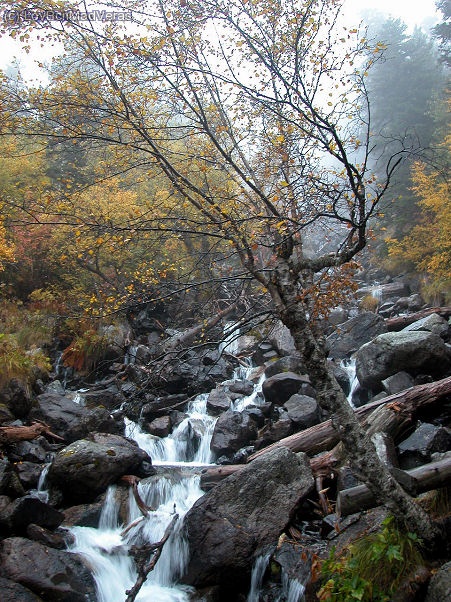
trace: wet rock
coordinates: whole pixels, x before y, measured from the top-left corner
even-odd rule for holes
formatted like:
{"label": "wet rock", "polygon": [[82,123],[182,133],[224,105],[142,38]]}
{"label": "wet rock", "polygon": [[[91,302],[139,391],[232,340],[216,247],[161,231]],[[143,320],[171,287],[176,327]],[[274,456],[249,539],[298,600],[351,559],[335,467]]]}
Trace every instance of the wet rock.
{"label": "wet rock", "polygon": [[6,578],[0,577],[0,589],[2,602],[43,602],[41,598],[36,595],[31,591],[18,583]]}
{"label": "wet rock", "polygon": [[407,326],[403,330],[404,332],[415,331],[427,331],[438,335],[444,339],[448,338],[449,329],[449,325],[447,320],[437,314],[431,314]]}
{"label": "wet rock", "polygon": [[307,372],[307,371],[302,361],[298,355],[288,355],[270,363],[265,369],[265,373],[266,379],[280,373],[293,372],[297,374],[302,374]]}
{"label": "wet rock", "polygon": [[79,526],[97,528],[99,523],[103,502],[101,501],[90,504],[82,504],[69,507],[63,511],[64,517],[63,523],[65,527]]}
{"label": "wet rock", "polygon": [[0,543],[0,565],[4,576],[28,588],[45,600],[56,602],[83,602],[96,599],[96,590],[94,580],[89,570],[80,556],[66,551],[60,551],[20,537],[6,539]]}
{"label": "wet rock", "polygon": [[304,395],[294,394],[283,406],[287,413],[289,418],[293,423],[297,430],[302,430],[310,427],[320,422],[320,411],[317,402],[314,398]]}
{"label": "wet rock", "polygon": [[23,418],[27,416],[31,408],[33,403],[30,391],[30,388],[28,384],[16,378],[13,378],[5,385],[0,390],[0,403],[4,404],[16,418]]}
{"label": "wet rock", "polygon": [[22,485],[26,490],[32,489],[37,487],[40,475],[42,471],[42,466],[38,464],[32,462],[26,461],[16,463],[15,470]]}
{"label": "wet rock", "polygon": [[15,443],[10,446],[10,458],[19,461],[26,461],[38,463],[43,463],[47,461],[51,449],[50,445],[45,437],[41,436],[31,441],[22,441]]}
{"label": "wet rock", "polygon": [[232,393],[236,393],[242,396],[247,396],[251,394],[254,390],[254,386],[252,382],[248,380],[238,380],[231,383],[228,388]]}
{"label": "wet rock", "polygon": [[210,414],[214,416],[218,416],[229,409],[232,399],[227,393],[224,386],[220,385],[215,389],[209,393],[207,400],[207,408]]}
{"label": "wet rock", "polygon": [[294,340],[288,328],[279,320],[271,331],[268,336],[268,340],[274,347],[278,352],[281,356],[290,355],[296,353],[296,349]]}
{"label": "wet rock", "polygon": [[171,420],[169,416],[162,416],[155,419],[148,425],[148,432],[153,435],[159,437],[165,437],[169,435],[171,431],[172,426],[171,424]]}
{"label": "wet rock", "polygon": [[293,433],[293,424],[289,417],[287,412],[283,410],[280,410],[278,419],[273,421],[260,431],[261,437],[256,441],[255,446],[257,450],[267,446],[288,436]]}
{"label": "wet rock", "polygon": [[229,455],[234,452],[247,445],[257,437],[257,426],[255,422],[249,414],[227,410],[219,418],[215,426],[210,446],[211,450],[218,455]]}
{"label": "wet rock", "polygon": [[292,372],[285,372],[272,376],[263,382],[262,389],[265,401],[277,404],[278,405],[282,405],[293,395],[299,392],[301,385],[308,382],[308,377],[305,375],[301,376]]}
{"label": "wet rock", "polygon": [[445,452],[451,449],[451,430],[445,427],[437,426],[427,423],[423,423],[406,439],[399,444],[398,449],[401,468],[407,470],[431,461],[431,454],[438,452]]}
{"label": "wet rock", "polygon": [[176,394],[163,397],[158,397],[151,401],[143,405],[140,414],[141,417],[151,421],[155,418],[159,417],[163,413],[165,413],[175,406],[179,409],[185,404],[182,403],[188,400],[188,396],[185,394]]}
{"label": "wet rock", "polygon": [[424,303],[423,299],[422,298],[418,293],[414,293],[408,297],[408,302],[407,307],[409,311],[414,312],[419,310],[423,307]]}
{"label": "wet rock", "polygon": [[248,406],[242,412],[250,416],[255,423],[256,423],[258,427],[262,427],[264,425],[265,421],[265,416],[261,408],[260,407]]}
{"label": "wet rock", "polygon": [[440,568],[430,581],[425,599],[425,602],[444,602],[447,600],[451,600],[451,562],[448,562],[443,565]]}
{"label": "wet rock", "polygon": [[133,474],[143,461],[152,462],[145,451],[140,449],[134,441],[115,435],[100,433],[93,433],[89,438],[76,441],[59,452],[53,461],[48,474],[49,483],[57,486],[63,493],[67,500],[80,501],[91,501],[124,474]]}
{"label": "wet rock", "polygon": [[122,402],[120,395],[116,387],[86,391],[81,394],[83,401],[83,405],[88,408],[104,407],[111,411],[118,408]]}
{"label": "wet rock", "polygon": [[386,332],[386,328],[385,323],[382,317],[372,312],[362,312],[357,316],[341,324],[336,328],[335,332],[328,336],[326,343],[330,358],[335,359],[341,359],[349,357],[363,345],[378,335]]}
{"label": "wet rock", "polygon": [[276,543],[280,534],[292,517],[301,499],[311,491],[314,483],[308,459],[304,454],[295,454],[287,449],[280,447],[266,454],[218,484],[215,488],[196,502],[185,518],[184,526],[190,548],[190,559],[182,582],[201,587],[219,584],[233,593],[247,582],[254,557],[265,546]]}
{"label": "wet rock", "polygon": [[29,496],[24,496],[13,501],[1,510],[1,520],[4,530],[11,534],[24,534],[29,524],[33,523],[49,529],[54,529],[60,525],[64,517],[62,513],[35,497]]}
{"label": "wet rock", "polygon": [[414,386],[414,380],[407,372],[401,371],[387,378],[382,381],[382,386],[389,396],[390,395],[397,393]]}
{"label": "wet rock", "polygon": [[40,420],[49,425],[52,431],[62,437],[68,442],[72,442],[87,436],[90,432],[97,431],[116,433],[118,429],[116,422],[105,408],[97,408],[89,410],[77,404],[67,397],[46,393],[38,396],[38,407],[34,407],[30,413],[30,418]]}
{"label": "wet rock", "polygon": [[406,371],[413,375],[423,372],[428,372],[439,377],[447,373],[450,365],[450,356],[445,343],[438,335],[427,332],[403,331],[382,334],[360,348],[356,355],[356,372],[360,383],[363,387],[380,389],[382,380],[400,371]]}
{"label": "wet rock", "polygon": [[15,498],[25,495],[25,491],[19,479],[10,462],[6,459],[0,459],[0,495],[4,495]]}
{"label": "wet rock", "polygon": [[29,539],[36,541],[53,548],[63,550],[67,548],[68,543],[74,543],[74,537],[71,532],[65,529],[59,529],[56,531],[51,531],[41,526],[34,524],[29,524],[26,530],[26,534]]}

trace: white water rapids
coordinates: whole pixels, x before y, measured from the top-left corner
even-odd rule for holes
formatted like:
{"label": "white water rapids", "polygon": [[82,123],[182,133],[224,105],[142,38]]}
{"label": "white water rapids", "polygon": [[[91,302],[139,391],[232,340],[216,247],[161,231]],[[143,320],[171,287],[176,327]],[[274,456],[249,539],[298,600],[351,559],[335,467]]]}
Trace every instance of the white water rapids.
{"label": "white water rapids", "polygon": [[[120,507],[114,486],[108,489],[98,528],[74,527],[70,529],[76,540],[69,550],[82,554],[88,561],[96,581],[98,602],[124,602],[127,590],[135,583],[137,576],[133,561],[128,554],[129,546],[160,541],[175,512],[179,515],[174,531],[164,546],[161,556],[136,598],[137,602],[188,602],[192,589],[178,584],[177,580],[183,572],[188,560],[188,545],[182,534],[183,517],[199,497],[204,493],[199,486],[199,469],[213,462],[210,446],[216,419],[207,414],[207,393],[198,396],[188,404],[186,412],[187,416],[168,437],[160,438],[147,434],[134,422],[126,421],[126,436],[135,440],[141,448],[148,452],[154,465],[159,467],[158,474],[139,483],[138,488],[142,500],[155,511],[127,532],[125,536],[120,536],[125,527],[142,516],[133,495],[129,493],[129,509],[126,523],[120,524]],[[255,402],[264,377],[261,377],[252,394],[234,403],[232,409],[237,412]],[[236,374],[236,378],[246,378],[251,371],[250,367]]]}

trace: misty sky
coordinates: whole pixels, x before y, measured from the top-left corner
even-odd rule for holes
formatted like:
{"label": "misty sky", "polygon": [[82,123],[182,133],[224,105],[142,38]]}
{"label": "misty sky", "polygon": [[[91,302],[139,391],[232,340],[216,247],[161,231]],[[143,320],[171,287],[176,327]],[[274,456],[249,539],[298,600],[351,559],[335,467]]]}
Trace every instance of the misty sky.
{"label": "misty sky", "polygon": [[[365,15],[365,11],[372,10],[381,12],[388,16],[399,17],[412,29],[416,25],[423,26],[427,29],[433,25],[440,17],[435,8],[435,0],[344,0],[344,15],[351,25],[357,25]],[[48,47],[41,48],[38,43],[34,46],[33,51],[28,57],[21,49],[21,45],[6,37],[0,40],[0,68],[5,69],[15,56],[20,59],[23,75],[28,79],[36,75],[35,61],[45,61],[50,59],[52,55],[52,49]]]}

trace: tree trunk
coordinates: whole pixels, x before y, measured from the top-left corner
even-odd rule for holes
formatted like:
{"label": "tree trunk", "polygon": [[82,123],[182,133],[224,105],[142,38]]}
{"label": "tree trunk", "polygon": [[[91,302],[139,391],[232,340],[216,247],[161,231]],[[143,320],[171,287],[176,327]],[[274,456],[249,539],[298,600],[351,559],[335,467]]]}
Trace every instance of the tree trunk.
{"label": "tree trunk", "polygon": [[299,296],[299,290],[292,268],[285,259],[278,257],[274,280],[269,289],[272,295],[282,321],[289,329],[308,371],[311,381],[317,392],[319,406],[331,415],[331,422],[346,451],[354,471],[368,487],[380,504],[384,504],[397,519],[403,520],[409,530],[417,533],[427,545],[433,546],[440,536],[440,532],[427,513],[415,503],[399,484],[378,457],[374,444],[359,423],[342,390],[328,366],[324,340],[315,333],[307,317],[303,300]]}
{"label": "tree trunk", "polygon": [[[415,481],[418,494],[434,489],[451,485],[451,453],[447,457],[439,461],[431,463],[406,471],[407,474]],[[338,494],[336,510],[339,515],[343,517],[367,509],[371,508],[377,505],[376,499],[366,485],[360,485],[343,491]]]}

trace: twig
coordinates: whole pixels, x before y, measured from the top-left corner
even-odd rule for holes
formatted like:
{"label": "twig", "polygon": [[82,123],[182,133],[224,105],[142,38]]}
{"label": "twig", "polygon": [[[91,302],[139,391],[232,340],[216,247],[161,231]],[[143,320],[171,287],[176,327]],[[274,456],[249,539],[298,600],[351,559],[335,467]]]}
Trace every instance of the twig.
{"label": "twig", "polygon": [[[147,578],[148,574],[153,570],[162,552],[163,547],[174,529],[175,524],[179,517],[176,513],[166,528],[162,539],[158,542],[144,546],[132,546],[130,549],[130,554],[134,557],[138,572],[137,580],[131,589],[126,591],[127,598],[125,602],[133,602]],[[149,554],[152,554],[151,558],[147,561]]]}

